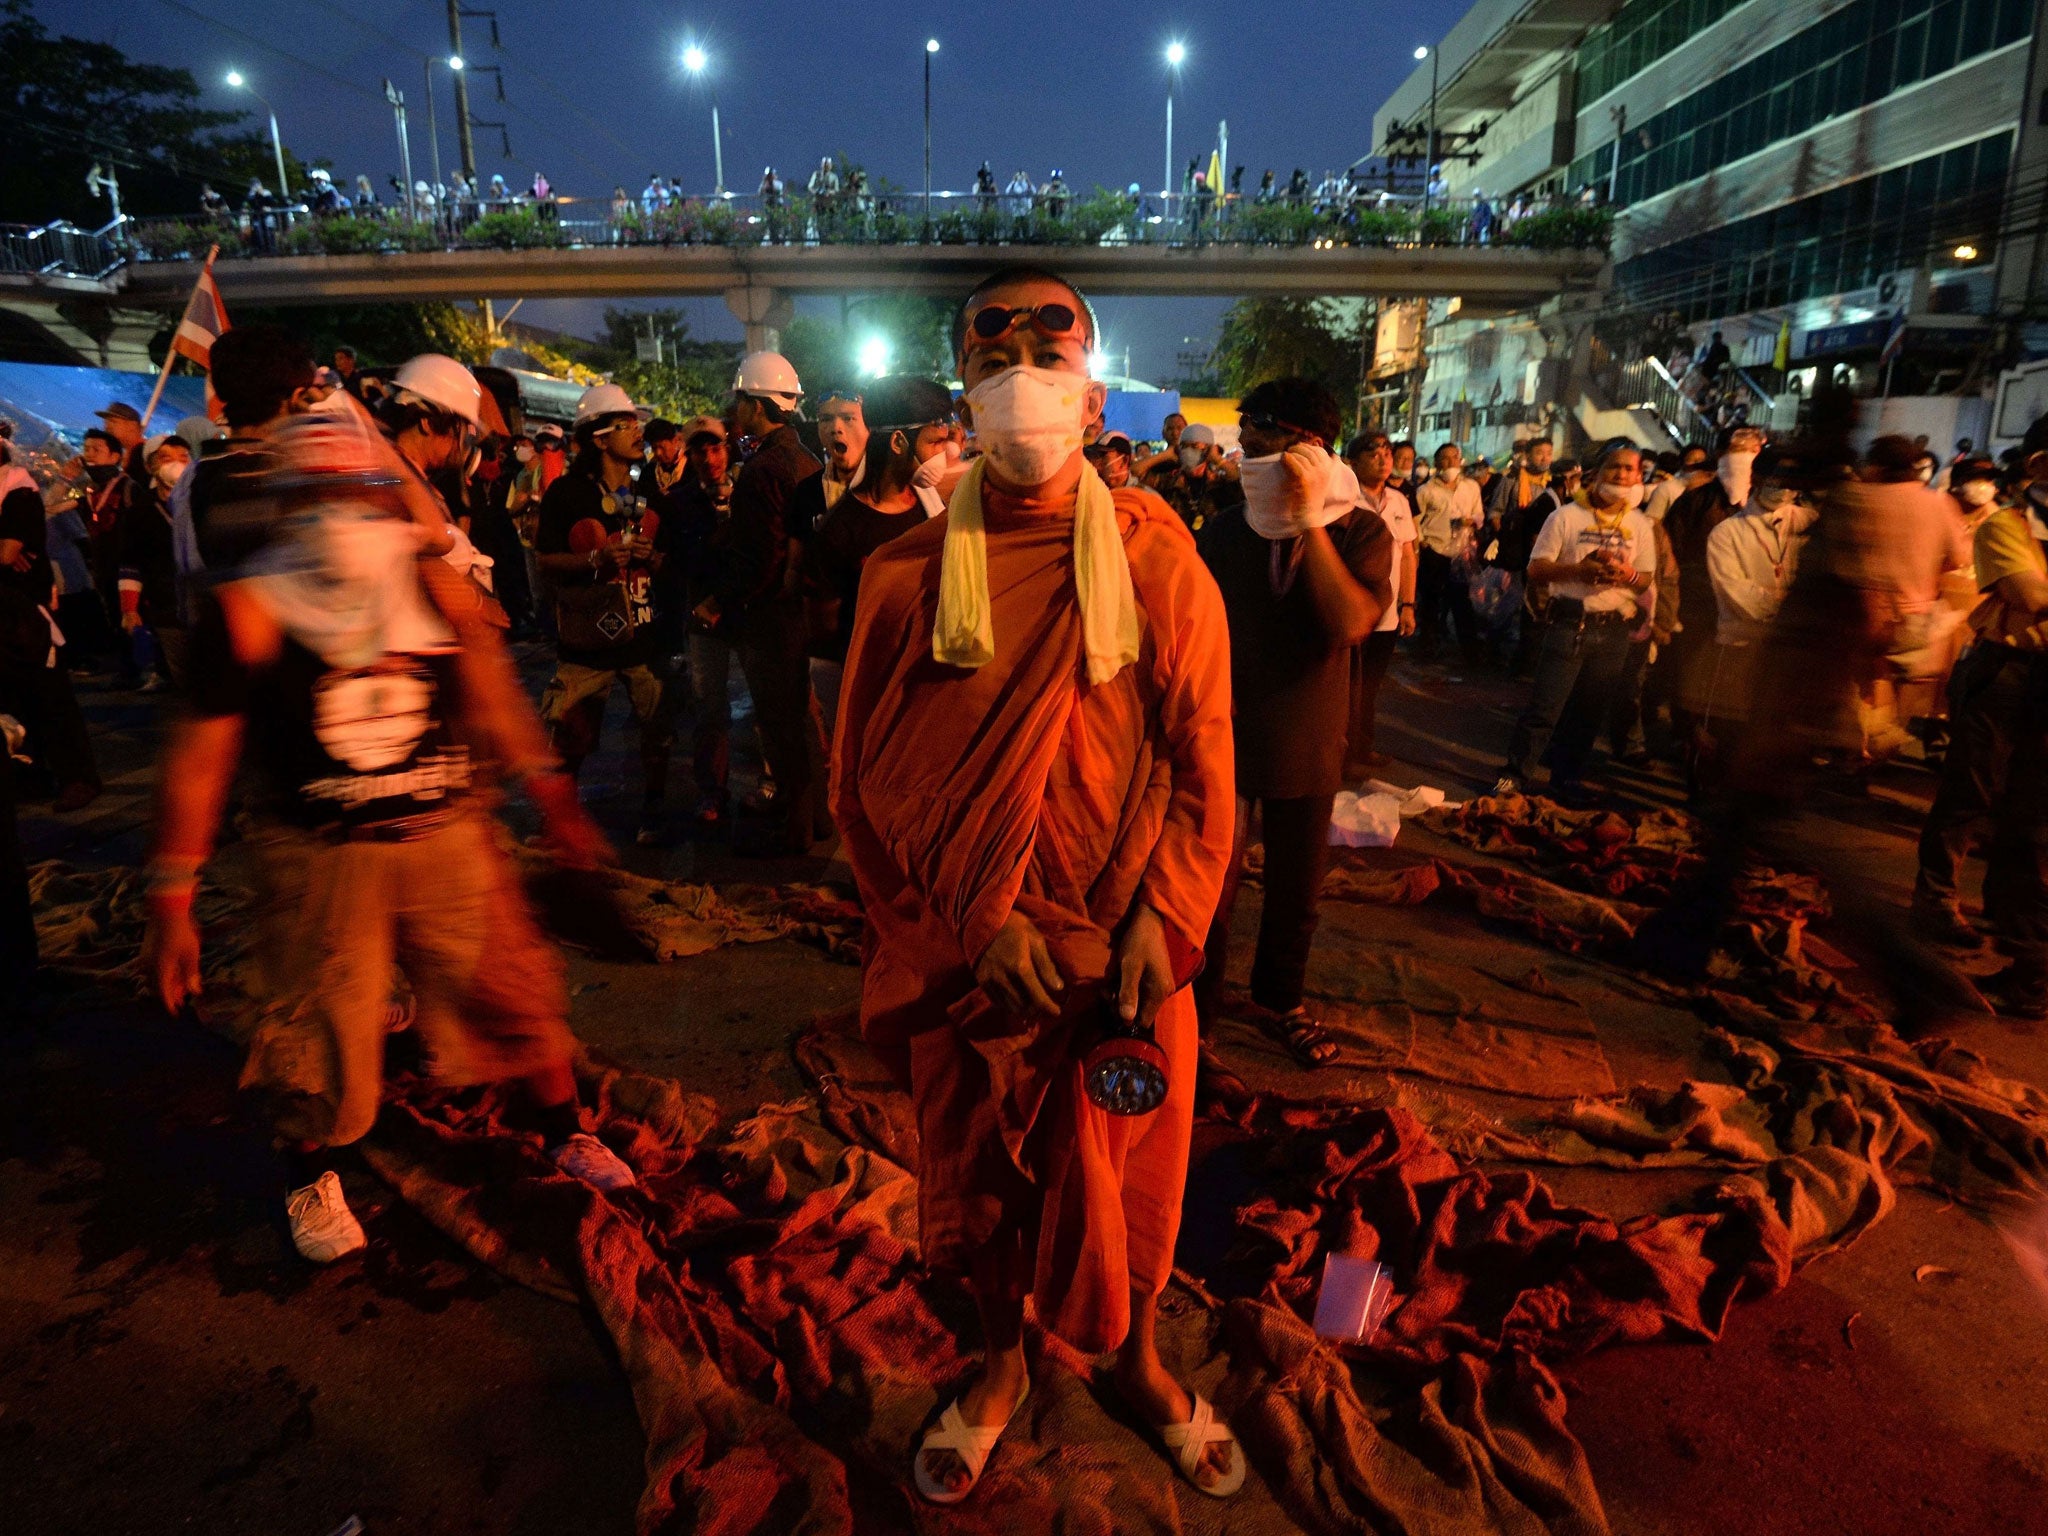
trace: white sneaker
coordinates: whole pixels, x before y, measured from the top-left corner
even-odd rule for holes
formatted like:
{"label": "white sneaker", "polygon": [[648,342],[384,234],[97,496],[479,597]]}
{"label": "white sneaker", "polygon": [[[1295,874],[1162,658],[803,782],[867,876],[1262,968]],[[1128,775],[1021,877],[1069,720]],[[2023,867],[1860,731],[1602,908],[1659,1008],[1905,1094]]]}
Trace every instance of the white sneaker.
{"label": "white sneaker", "polygon": [[287,1210],[292,1238],[299,1253],[313,1263],[328,1264],[365,1247],[367,1240],[363,1229],[348,1207],[339,1177],[330,1169],[312,1184],[291,1192],[287,1198]]}
{"label": "white sneaker", "polygon": [[637,1184],[637,1178],[632,1169],[595,1136],[588,1133],[577,1133],[560,1145],[551,1149],[549,1154],[563,1171],[601,1191],[608,1192]]}

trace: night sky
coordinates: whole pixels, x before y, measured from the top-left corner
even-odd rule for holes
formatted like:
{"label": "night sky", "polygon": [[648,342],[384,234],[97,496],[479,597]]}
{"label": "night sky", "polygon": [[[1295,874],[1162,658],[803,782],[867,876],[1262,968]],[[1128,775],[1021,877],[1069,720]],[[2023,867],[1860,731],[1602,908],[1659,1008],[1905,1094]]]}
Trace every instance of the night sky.
{"label": "night sky", "polygon": [[[769,162],[796,188],[825,153],[844,153],[904,187],[921,187],[923,39],[934,35],[933,185],[964,190],[985,157],[1002,181],[1021,166],[1040,182],[1057,166],[1077,191],[1138,181],[1156,191],[1164,170],[1165,44],[1178,37],[1188,49],[1175,108],[1175,158],[1209,154],[1220,120],[1229,120],[1231,162],[1245,164],[1247,191],[1268,166],[1283,179],[1298,164],[1315,176],[1368,152],[1373,109],[1410,68],[1417,43],[1434,43],[1466,8],[1466,0],[1407,0],[1394,7],[1325,0],[1263,5],[1198,0],[1115,8],[1082,0],[914,8],[789,0],[673,6],[625,0],[595,5],[496,0],[503,50],[492,49],[487,21],[465,20],[464,53],[472,64],[501,64],[508,102],[499,104],[489,77],[472,78],[472,116],[508,122],[514,159],[504,160],[496,130],[476,130],[478,170],[522,185],[542,168],[560,193],[603,198],[619,183],[636,194],[651,172],[682,177],[694,193],[712,187],[710,100],[715,77],[730,188],[751,193]],[[366,171],[384,195],[399,162],[391,113],[380,92],[387,75],[407,94],[416,175],[429,175],[421,60],[449,52],[445,3],[434,0],[39,0],[36,11],[51,30],[111,42],[138,59],[189,67],[219,107],[256,104],[220,82],[235,67],[278,108],[284,139],[302,157],[330,159],[339,182]],[[1101,305],[1108,343],[1141,377],[1172,378],[1185,337],[1206,347],[1223,306],[1213,301],[1112,299]],[[600,304],[558,300],[526,304],[519,318],[587,334],[596,325]],[[435,69],[443,174],[458,165],[447,71]],[[716,301],[686,305],[699,335],[737,338],[739,327]],[[693,84],[678,60],[693,39],[712,57],[705,84]]]}

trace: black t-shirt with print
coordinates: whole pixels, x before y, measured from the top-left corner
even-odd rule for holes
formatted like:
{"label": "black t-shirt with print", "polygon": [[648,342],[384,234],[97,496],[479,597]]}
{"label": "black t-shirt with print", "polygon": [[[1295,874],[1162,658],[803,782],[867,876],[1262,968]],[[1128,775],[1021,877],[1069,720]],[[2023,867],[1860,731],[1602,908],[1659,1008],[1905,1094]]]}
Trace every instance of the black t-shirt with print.
{"label": "black t-shirt with print", "polygon": [[[571,553],[571,529],[586,518],[601,524],[609,541],[639,526],[645,507],[630,487],[608,492],[593,476],[572,470],[555,481],[542,500],[534,548],[539,555]],[[636,562],[609,579],[624,583],[634,614],[634,628],[621,643],[601,648],[558,647],[559,659],[573,665],[616,670],[649,664],[659,650],[655,626],[655,593],[652,568]],[[566,577],[551,575],[546,578],[561,588],[590,585],[596,578],[593,572]],[[656,528],[656,544],[662,544],[661,529]]]}
{"label": "black t-shirt with print", "polygon": [[200,716],[242,715],[268,810],[288,824],[313,829],[357,830],[438,820],[469,790],[472,753],[453,727],[462,701],[456,653],[388,653],[366,668],[334,668],[289,638],[277,662],[252,670],[235,658],[218,602],[203,597],[190,651],[193,704]]}
{"label": "black t-shirt with print", "polygon": [[897,514],[882,511],[850,492],[822,517],[804,547],[803,582],[807,600],[827,623],[828,632],[811,635],[810,653],[823,659],[844,661],[852,638],[860,574],[866,559],[878,549],[928,520],[921,502]]}

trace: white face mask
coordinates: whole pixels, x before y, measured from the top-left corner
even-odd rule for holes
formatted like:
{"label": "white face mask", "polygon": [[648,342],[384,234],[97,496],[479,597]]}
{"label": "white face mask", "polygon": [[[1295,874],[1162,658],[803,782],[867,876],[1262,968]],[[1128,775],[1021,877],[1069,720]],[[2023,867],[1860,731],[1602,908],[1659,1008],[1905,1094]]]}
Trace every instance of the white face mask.
{"label": "white face mask", "polygon": [[1995,481],[1980,479],[1967,482],[1957,488],[1956,494],[1964,505],[1975,508],[1987,506],[1997,498],[1997,487]]}
{"label": "white face mask", "polygon": [[153,471],[154,479],[159,487],[168,492],[174,487],[186,468],[186,464],[181,462],[160,463]]}
{"label": "white face mask", "polygon": [[959,445],[949,437],[931,456],[920,461],[914,470],[911,482],[912,488],[927,488],[936,489],[950,470],[958,463]]}
{"label": "white face mask", "polygon": [[1454,485],[1462,475],[1462,465],[1439,466],[1435,471],[1435,477],[1447,485]]}
{"label": "white face mask", "polygon": [[1022,366],[1007,368],[966,394],[980,446],[1004,482],[1022,489],[1048,482],[1080,449],[1087,410],[1088,380],[1079,374]]}
{"label": "white face mask", "polygon": [[1639,483],[1633,485],[1623,486],[1600,484],[1596,486],[1593,498],[1601,506],[1634,509],[1640,506],[1645,496],[1645,488]]}
{"label": "white face mask", "polygon": [[1197,445],[1191,445],[1177,448],[1177,456],[1180,463],[1184,468],[1193,469],[1202,463],[1205,455],[1203,448]]}
{"label": "white face mask", "polygon": [[522,443],[514,449],[515,459],[522,464],[529,463],[534,459],[536,450],[530,445]]}
{"label": "white face mask", "polygon": [[1923,484],[1931,484],[1936,474],[1935,466],[1928,464],[1923,464],[1916,471],[1917,479]]}

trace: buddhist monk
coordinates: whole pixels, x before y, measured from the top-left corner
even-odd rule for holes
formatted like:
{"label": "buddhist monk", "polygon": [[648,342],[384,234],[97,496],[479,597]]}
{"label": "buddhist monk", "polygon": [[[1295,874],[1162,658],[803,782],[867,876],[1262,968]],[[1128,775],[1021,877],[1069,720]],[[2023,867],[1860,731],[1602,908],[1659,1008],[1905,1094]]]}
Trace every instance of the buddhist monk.
{"label": "buddhist monk", "polygon": [[[1185,1477],[1207,1494],[1233,1493],[1244,1478],[1243,1452],[1207,1403],[1166,1373],[1153,1338],[1157,1297],[1169,1278],[1189,1157],[1198,1038],[1190,982],[1232,850],[1234,795],[1228,648],[1221,597],[1182,521],[1150,491],[1107,488],[1083,457],[1084,432],[1102,415],[1106,391],[1087,377],[1097,327],[1085,298],[1052,274],[1013,268],[982,283],[954,320],[966,417],[981,451],[941,515],[876,552],[864,569],[835,746],[832,805],[869,919],[863,978],[863,1031],[909,1086],[921,1130],[920,1225],[926,1264],[967,1279],[987,1344],[983,1370],[926,1437],[912,1465],[918,1491],[937,1504],[964,1498],[1029,1388],[1022,1338],[1027,1297],[1042,1325],[1085,1352],[1115,1352],[1113,1380]],[[1108,1115],[1084,1093],[1082,1059],[1113,1017],[1151,1027],[1167,1061],[1167,1097],[1149,1115]]]}

